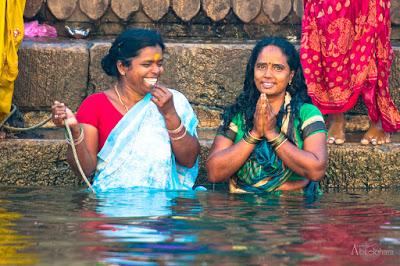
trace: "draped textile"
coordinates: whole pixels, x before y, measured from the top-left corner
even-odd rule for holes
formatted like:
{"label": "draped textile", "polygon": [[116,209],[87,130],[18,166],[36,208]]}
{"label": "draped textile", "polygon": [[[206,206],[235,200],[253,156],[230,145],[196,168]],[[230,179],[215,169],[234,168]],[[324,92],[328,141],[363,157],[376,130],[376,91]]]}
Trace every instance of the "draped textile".
{"label": "draped textile", "polygon": [[368,111],[370,119],[374,122],[381,120],[383,129],[388,132],[400,130],[400,115],[390,96],[388,83],[393,54],[390,42],[390,0],[328,0],[324,1],[316,0],[304,0],[304,15],[302,21],[302,35],[300,52],[301,60],[309,93],[314,103],[324,114],[339,113],[345,112],[352,108],[361,94]]}
{"label": "draped textile", "polygon": [[[142,100],[135,104],[123,118],[119,122],[111,132],[98,155],[98,162],[93,184],[93,188],[97,191],[106,191],[111,189],[122,188],[143,187],[168,190],[191,190],[194,184],[198,171],[198,159],[192,168],[183,167],[176,163],[164,119],[154,103],[151,100],[151,94],[147,94]],[[183,124],[191,135],[196,135],[196,128],[198,121],[187,99],[179,92],[171,90],[176,110]]]}
{"label": "draped textile", "polygon": [[[269,143],[264,139],[258,144],[245,162],[230,180],[230,191],[238,193],[249,192],[273,192],[287,181],[302,180],[304,177],[299,176],[286,166],[276,153]],[[290,96],[287,92],[285,99],[285,103],[278,115],[278,130],[287,136],[289,140],[300,149],[302,150],[305,138],[319,132],[326,132],[325,123],[321,113],[313,104],[303,104],[300,109],[300,113],[296,118],[291,111]],[[223,132],[221,127],[218,134],[228,137],[236,143],[242,139],[246,131],[247,131],[243,115],[237,114],[230,124],[228,132]],[[310,185],[305,188],[304,192],[308,194],[310,192],[315,193],[319,193],[318,182],[310,182]]]}
{"label": "draped textile", "polygon": [[0,122],[9,114],[11,107],[12,99],[14,88],[14,81],[18,74],[18,48],[24,36],[23,15],[26,0],[2,0],[0,3]]}

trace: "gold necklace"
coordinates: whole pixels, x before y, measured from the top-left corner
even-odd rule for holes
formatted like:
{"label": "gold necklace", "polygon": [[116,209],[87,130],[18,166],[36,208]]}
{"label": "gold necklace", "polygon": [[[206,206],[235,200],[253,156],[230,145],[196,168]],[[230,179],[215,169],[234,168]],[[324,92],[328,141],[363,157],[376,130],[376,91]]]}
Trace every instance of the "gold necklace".
{"label": "gold necklace", "polygon": [[120,94],[119,93],[119,92],[116,85],[115,84],[114,89],[118,97],[119,101],[123,106],[125,108],[126,112],[127,113],[129,109],[128,108],[123,101]]}

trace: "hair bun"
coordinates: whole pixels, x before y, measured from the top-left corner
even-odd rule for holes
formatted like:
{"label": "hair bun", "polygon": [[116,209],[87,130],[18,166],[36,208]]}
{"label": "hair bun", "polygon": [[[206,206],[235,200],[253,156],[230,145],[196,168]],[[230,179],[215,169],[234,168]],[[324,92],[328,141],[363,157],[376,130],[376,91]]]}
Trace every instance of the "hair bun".
{"label": "hair bun", "polygon": [[105,55],[101,61],[101,64],[102,68],[107,75],[112,76],[117,76],[116,62],[113,56],[112,55],[111,57],[109,52],[106,56]]}

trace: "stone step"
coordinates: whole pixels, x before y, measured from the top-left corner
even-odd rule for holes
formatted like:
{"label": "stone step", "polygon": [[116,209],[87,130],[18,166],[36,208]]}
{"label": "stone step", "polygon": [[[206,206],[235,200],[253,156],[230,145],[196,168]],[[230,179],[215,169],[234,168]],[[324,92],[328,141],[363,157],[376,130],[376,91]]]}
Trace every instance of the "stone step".
{"label": "stone step", "polygon": [[[100,60],[112,43],[108,40],[80,40],[74,41],[62,39],[36,39],[24,41],[19,52],[20,73],[15,85],[14,103],[22,110],[26,124],[33,124],[49,115],[50,106],[54,100],[61,100],[75,110],[84,98],[91,93],[108,88],[113,81],[102,72],[100,65]],[[162,82],[183,92],[192,104],[200,120],[200,134],[202,148],[200,177],[203,181],[206,177],[204,163],[216,128],[220,122],[219,116],[225,106],[232,103],[241,90],[246,61],[255,42],[226,42],[167,42],[165,61],[166,70]],[[362,104],[358,104],[350,113],[362,115],[350,115],[346,130],[353,133],[347,139],[355,143],[345,143],[342,147],[329,146],[330,162],[326,177],[323,182],[324,187],[335,187],[344,189],[388,187],[398,183],[399,176],[400,134],[395,134],[393,139],[396,143],[384,145],[380,147],[362,146],[358,144],[361,135],[357,132],[368,128],[368,120],[365,109]],[[49,122],[44,129],[29,134],[39,136],[39,139],[10,139],[0,140],[0,185],[76,185],[81,183],[81,178],[74,175],[65,160],[66,144],[62,139],[64,134],[57,130],[48,130],[54,126]],[[392,66],[392,74],[390,80],[391,92],[396,105],[400,107],[400,46],[395,46],[395,59]]]}
{"label": "stone step", "polygon": [[[53,101],[58,100],[64,101],[68,106],[75,110],[86,96],[94,92],[109,88],[113,80],[102,71],[100,61],[111,45],[111,40],[75,40],[55,38],[56,39],[26,39],[22,44],[19,51],[19,65],[20,73],[15,84],[14,103],[29,117],[36,119],[43,115],[43,111],[48,111]],[[217,127],[220,122],[219,117],[223,107],[232,103],[241,90],[244,77],[246,63],[255,41],[208,42],[204,41],[194,42],[176,42],[168,41],[165,57],[165,72],[161,81],[170,87],[177,89],[186,95],[193,106],[200,120],[200,127]],[[395,57],[393,62],[390,83],[392,97],[397,106],[400,107],[400,45],[394,45]],[[348,114],[367,114],[364,106],[360,101]]]}
{"label": "stone step", "polygon": [[[0,140],[0,185],[41,186],[66,185],[70,186],[81,184],[81,178],[73,174],[66,161],[66,154],[67,146],[59,131],[52,131],[45,136],[53,139],[8,139]],[[348,142],[341,146],[329,146],[329,164],[326,176],[322,182],[324,189],[330,188],[349,189],[360,188],[364,189],[375,188],[385,188],[398,186],[400,179],[400,134],[395,134],[393,139],[394,143],[377,146],[362,146],[358,142],[357,136],[349,137],[349,141],[355,140],[356,142]],[[201,141],[201,157],[199,183],[206,183],[206,172],[204,164],[216,130],[200,130],[199,134]]]}

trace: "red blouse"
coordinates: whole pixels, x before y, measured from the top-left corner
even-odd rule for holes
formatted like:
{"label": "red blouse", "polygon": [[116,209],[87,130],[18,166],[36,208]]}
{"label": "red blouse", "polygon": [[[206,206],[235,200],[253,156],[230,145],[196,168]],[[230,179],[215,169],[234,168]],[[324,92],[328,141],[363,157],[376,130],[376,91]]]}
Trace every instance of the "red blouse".
{"label": "red blouse", "polygon": [[78,122],[91,125],[98,129],[99,144],[98,151],[100,151],[104,144],[108,136],[112,130],[121,119],[123,116],[114,106],[108,98],[104,92],[99,92],[91,95],[86,98],[82,103],[79,108],[76,115]]}

